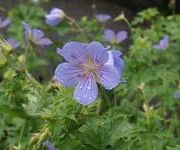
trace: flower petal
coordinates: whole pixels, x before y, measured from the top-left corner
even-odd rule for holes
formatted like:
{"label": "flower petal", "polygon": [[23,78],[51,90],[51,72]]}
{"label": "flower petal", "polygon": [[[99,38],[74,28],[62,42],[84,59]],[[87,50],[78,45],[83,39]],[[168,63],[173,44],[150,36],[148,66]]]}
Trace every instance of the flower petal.
{"label": "flower petal", "polygon": [[30,40],[29,39],[32,35],[32,29],[30,25],[25,22],[22,23],[24,29],[25,29],[24,35],[25,34],[26,41]]}
{"label": "flower petal", "polygon": [[56,69],[55,72],[55,78],[63,85],[67,87],[76,85],[80,78],[82,73],[82,70],[77,67],[76,65],[68,63],[61,63],[63,64],[59,64]]}
{"label": "flower petal", "polygon": [[104,46],[98,42],[92,42],[88,44],[87,45],[87,54],[91,56],[93,60],[97,63],[103,64],[107,62],[109,57],[108,52],[107,54],[106,48],[102,47]]}
{"label": "flower petal", "polygon": [[114,59],[113,55],[111,51],[108,51],[109,56],[108,61],[104,64],[108,65],[112,65],[113,67],[114,63]]}
{"label": "flower petal", "polygon": [[128,36],[128,32],[126,31],[119,31],[116,36],[116,39],[118,43],[124,41]]}
{"label": "flower petal", "polygon": [[123,59],[122,59],[118,57],[114,57],[114,66],[117,70],[120,76],[123,72],[124,70],[124,63]]}
{"label": "flower petal", "polygon": [[48,17],[47,16],[45,21],[48,25],[55,26],[59,24],[61,20],[60,18],[52,19]]}
{"label": "flower petal", "polygon": [[3,28],[9,25],[10,24],[10,20],[9,19],[5,19],[5,20],[1,22],[0,27]]}
{"label": "flower petal", "polygon": [[63,19],[65,15],[63,11],[62,10],[57,8],[53,8],[47,16],[46,14],[46,23],[52,26],[55,26],[59,24]]}
{"label": "flower petal", "polygon": [[161,41],[163,44],[163,45],[168,46],[169,44],[169,36],[167,34],[166,37],[165,35]]}
{"label": "flower petal", "polygon": [[119,57],[123,54],[118,50],[110,50],[113,54],[114,57]]}
{"label": "flower petal", "polygon": [[115,37],[115,32],[114,31],[110,29],[106,29],[104,32],[104,36],[103,36],[106,41],[111,42],[112,42]]}
{"label": "flower petal", "polygon": [[110,90],[116,86],[120,83],[120,78],[119,73],[118,73],[116,68],[113,66],[107,65],[105,65],[101,67],[98,73],[98,79],[100,82],[104,87],[106,89]]}
{"label": "flower petal", "polygon": [[22,23],[24,30],[25,28],[25,32],[26,30],[29,34],[30,33],[32,28],[31,27],[30,25],[25,22]]}
{"label": "flower petal", "polygon": [[52,143],[50,141],[46,140],[44,143],[45,146],[47,150],[56,150],[56,149]]}
{"label": "flower petal", "polygon": [[66,44],[65,45],[62,49],[61,54],[64,58],[66,61],[74,63],[81,63],[85,61],[84,54],[86,50],[86,48],[85,44],[83,44],[79,42],[70,42]]}
{"label": "flower petal", "polygon": [[11,38],[8,38],[6,41],[15,49],[19,47],[20,43],[15,40]]}
{"label": "flower petal", "polygon": [[40,38],[44,37],[44,34],[41,30],[35,29],[32,30],[33,34],[33,38],[37,40],[42,39]]}
{"label": "flower petal", "polygon": [[64,14],[63,10],[62,10],[58,8],[53,8],[50,12],[50,14],[56,14],[54,13],[60,14]]}
{"label": "flower petal", "polygon": [[124,70],[124,62],[122,58],[119,57],[123,54],[119,51],[117,50],[110,50],[112,53],[114,61],[114,65],[120,75],[121,75]]}
{"label": "flower petal", "polygon": [[169,43],[169,36],[167,35],[165,36],[160,40],[159,44],[154,45],[153,47],[156,49],[165,50],[167,47],[168,49]]}
{"label": "flower petal", "polygon": [[35,42],[37,44],[41,46],[49,45],[53,43],[50,39],[46,38],[41,38],[41,39]]}
{"label": "flower petal", "polygon": [[98,95],[98,90],[96,82],[93,77],[92,75],[88,75],[85,79],[84,77],[80,82],[79,81],[75,89],[74,94],[75,99],[81,104],[86,105],[90,104],[91,103],[95,100]]}
{"label": "flower petal", "polygon": [[103,63],[107,62],[108,58],[108,54],[105,48],[98,42],[92,42],[88,44],[84,44],[79,42],[68,42],[62,49],[61,54],[68,62],[77,63],[85,63],[87,62],[89,57],[94,61],[98,63]]}
{"label": "flower petal", "polygon": [[56,52],[57,54],[61,55],[61,53],[62,49],[58,48],[57,47]]}
{"label": "flower petal", "polygon": [[110,15],[106,14],[96,14],[95,16],[98,21],[101,22],[105,22],[112,18]]}

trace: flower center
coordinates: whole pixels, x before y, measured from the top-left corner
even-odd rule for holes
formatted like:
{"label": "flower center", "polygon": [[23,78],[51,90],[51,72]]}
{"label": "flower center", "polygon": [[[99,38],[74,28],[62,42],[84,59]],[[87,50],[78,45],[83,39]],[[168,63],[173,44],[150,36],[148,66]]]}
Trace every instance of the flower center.
{"label": "flower center", "polygon": [[87,56],[86,58],[86,62],[84,64],[80,64],[80,67],[84,70],[84,74],[88,74],[91,73],[95,74],[97,71],[99,67],[99,64],[96,63],[91,56]]}

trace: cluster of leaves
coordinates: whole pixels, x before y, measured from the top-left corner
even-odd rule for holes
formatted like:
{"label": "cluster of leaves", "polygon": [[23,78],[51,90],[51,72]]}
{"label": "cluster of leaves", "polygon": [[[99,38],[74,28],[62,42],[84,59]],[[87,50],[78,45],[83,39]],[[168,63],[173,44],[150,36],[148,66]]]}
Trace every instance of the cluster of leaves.
{"label": "cluster of leaves", "polygon": [[[44,141],[49,140],[57,149],[72,150],[76,149],[81,150],[116,150],[137,149],[148,150],[157,149],[178,150],[180,147],[180,123],[179,121],[180,101],[174,99],[173,94],[180,85],[179,73],[180,75],[180,53],[179,49],[180,33],[180,15],[164,17],[155,9],[149,9],[139,13],[132,22],[131,45],[128,51],[124,57],[126,67],[122,78],[127,82],[124,84],[120,84],[115,90],[104,93],[92,104],[88,106],[81,106],[72,98],[72,89],[63,87],[52,79],[54,68],[62,59],[56,55],[55,47],[61,47],[65,42],[74,40],[88,42],[97,40],[105,43],[102,37],[102,32],[104,28],[94,19],[89,20],[86,16],[79,21],[79,25],[83,32],[78,32],[75,26],[67,21],[62,22],[58,27],[50,27],[44,24],[44,19],[45,11],[37,6],[33,7],[25,5],[20,5],[9,11],[9,16],[14,23],[8,29],[7,35],[10,35],[21,42],[21,47],[14,52],[4,52],[4,48],[0,48],[0,149],[26,150],[41,150],[45,149]],[[24,40],[21,24],[22,21],[26,21],[34,27],[43,29],[49,37],[56,43],[44,50],[34,47],[27,53],[23,53],[27,46]],[[153,44],[157,44],[163,35],[170,35],[170,46],[165,50],[157,50],[153,48]],[[113,45],[116,49],[120,49],[120,45]],[[6,38],[3,34],[0,36]]]}

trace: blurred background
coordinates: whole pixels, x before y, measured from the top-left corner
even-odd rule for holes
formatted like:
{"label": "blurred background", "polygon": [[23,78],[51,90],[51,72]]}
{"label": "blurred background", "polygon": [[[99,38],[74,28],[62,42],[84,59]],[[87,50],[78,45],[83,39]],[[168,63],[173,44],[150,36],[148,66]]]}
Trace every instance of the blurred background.
{"label": "blurred background", "polygon": [[[0,0],[0,6],[5,7],[7,10],[13,7],[19,3],[25,2],[29,1],[35,4],[37,4],[41,2],[45,2],[43,5],[44,8],[49,9],[54,6],[58,7],[63,8],[65,12],[66,12],[72,16],[78,18],[84,15],[88,16],[92,16],[92,6],[97,7],[97,10],[102,13],[103,12],[108,13],[114,16],[118,15],[121,11],[125,11],[128,15],[129,17],[133,17],[137,12],[145,9],[151,7],[155,7],[159,10],[165,14],[167,14],[171,12],[170,5],[169,5],[171,1],[175,1],[173,0],[133,0],[129,1],[125,0],[49,0],[49,2],[50,3],[46,3],[48,0]],[[176,2],[176,12],[180,12],[180,1],[178,0]]]}

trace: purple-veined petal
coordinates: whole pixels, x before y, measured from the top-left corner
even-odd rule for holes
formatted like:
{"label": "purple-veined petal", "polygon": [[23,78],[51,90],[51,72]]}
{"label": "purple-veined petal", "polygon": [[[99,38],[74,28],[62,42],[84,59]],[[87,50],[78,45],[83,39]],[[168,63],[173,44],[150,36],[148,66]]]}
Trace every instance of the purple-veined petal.
{"label": "purple-veined petal", "polygon": [[86,45],[79,42],[70,42],[66,44],[65,45],[62,49],[61,54],[64,58],[66,61],[74,63],[80,63],[85,62],[85,59],[84,54],[85,54],[87,50],[86,49]]}
{"label": "purple-veined petal", "polygon": [[10,20],[9,19],[5,19],[5,20],[1,22],[0,27],[1,28],[3,28],[9,25],[10,24]]}
{"label": "purple-veined petal", "polygon": [[50,39],[46,38],[42,38],[39,40],[34,42],[37,44],[41,46],[44,46],[49,45],[53,43]]}
{"label": "purple-veined petal", "polygon": [[43,36],[44,38],[44,34],[41,30],[35,29],[32,30],[33,38],[36,40],[40,40]]}
{"label": "purple-veined petal", "polygon": [[56,69],[55,72],[55,78],[63,85],[67,87],[73,86],[77,84],[77,83],[80,79],[82,74],[82,70],[79,68],[74,64],[66,63],[61,63],[63,64],[59,64]]}
{"label": "purple-veined petal", "polygon": [[115,32],[114,31],[110,29],[106,29],[104,32],[104,36],[103,34],[105,40],[109,42],[112,42],[115,37]]}
{"label": "purple-veined petal", "polygon": [[91,103],[95,100],[98,95],[98,91],[97,84],[92,75],[90,74],[88,75],[86,75],[88,76],[84,78],[80,81],[78,83],[75,89],[74,94],[75,99],[81,104],[86,105],[90,104]]}
{"label": "purple-veined petal", "polygon": [[104,46],[98,42],[92,42],[88,44],[87,45],[87,51],[88,55],[90,55],[94,61],[95,62],[101,64],[103,64],[107,62],[109,57],[108,52],[107,54],[106,48],[102,47]]}
{"label": "purple-veined petal", "polygon": [[88,44],[83,44],[79,42],[68,42],[62,49],[61,54],[68,62],[79,63],[86,63],[90,57],[94,62],[102,64],[106,62],[107,62],[108,58],[108,54],[105,48],[98,42],[92,42]]}
{"label": "purple-veined petal", "polygon": [[98,72],[98,76],[97,74],[99,82],[103,85],[104,88],[110,90],[116,86],[120,83],[120,78],[119,73],[118,73],[116,68],[113,66],[109,65],[105,65],[101,67]]}
{"label": "purple-veined petal", "polygon": [[116,40],[118,43],[124,41],[126,38],[127,40],[128,34],[128,32],[126,31],[119,31],[116,36]]}
{"label": "purple-veined petal", "polygon": [[19,47],[20,43],[11,38],[9,38],[6,40],[12,47],[13,48],[15,49]]}

